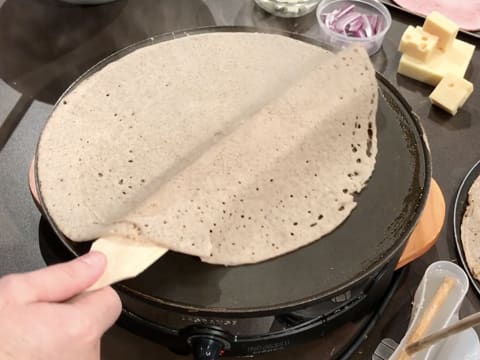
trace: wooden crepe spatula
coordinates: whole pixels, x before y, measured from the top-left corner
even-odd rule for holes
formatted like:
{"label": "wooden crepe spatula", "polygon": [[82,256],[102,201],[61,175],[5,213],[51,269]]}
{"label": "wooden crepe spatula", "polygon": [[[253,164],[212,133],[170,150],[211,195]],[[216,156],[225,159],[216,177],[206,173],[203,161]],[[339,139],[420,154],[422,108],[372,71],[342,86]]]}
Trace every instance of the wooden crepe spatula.
{"label": "wooden crepe spatula", "polygon": [[[107,266],[103,275],[86,291],[92,291],[110,285],[119,281],[134,277],[138,275],[155,262],[169,250],[152,242],[131,240],[124,237],[116,236],[111,236],[97,239],[93,244],[90,251],[98,251],[103,253],[107,258]],[[124,260],[128,257],[128,261]]]}
{"label": "wooden crepe spatula", "polygon": [[[129,278],[135,277],[151,265],[169,250],[150,241],[134,240],[119,236],[109,236],[100,238],[93,242],[90,251],[98,251],[103,253],[107,259],[107,267],[103,274],[87,291],[95,290]],[[29,169],[29,189],[37,207],[41,212],[43,211],[40,205],[38,193],[35,184],[34,162],[32,162]]]}

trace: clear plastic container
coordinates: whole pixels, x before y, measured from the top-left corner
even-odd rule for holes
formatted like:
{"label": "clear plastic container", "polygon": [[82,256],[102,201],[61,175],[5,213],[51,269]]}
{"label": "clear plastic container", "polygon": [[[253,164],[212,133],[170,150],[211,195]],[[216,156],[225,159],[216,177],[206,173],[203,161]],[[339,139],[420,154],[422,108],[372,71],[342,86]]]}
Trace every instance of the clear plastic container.
{"label": "clear plastic container", "polygon": [[[381,2],[374,0],[324,0],[317,6],[317,18],[320,28],[320,34],[321,40],[337,49],[341,49],[355,44],[363,46],[367,51],[370,56],[376,53],[381,47],[386,33],[391,26],[392,20],[391,16],[387,8]],[[366,15],[379,15],[383,22],[383,29],[373,36],[366,38],[359,38],[338,33],[330,29],[322,20],[322,15],[330,13],[338,9],[354,4],[355,10]]]}
{"label": "clear plastic container", "polygon": [[255,0],[256,4],[266,11],[278,17],[291,18],[303,16],[309,13],[314,11],[320,0]]}

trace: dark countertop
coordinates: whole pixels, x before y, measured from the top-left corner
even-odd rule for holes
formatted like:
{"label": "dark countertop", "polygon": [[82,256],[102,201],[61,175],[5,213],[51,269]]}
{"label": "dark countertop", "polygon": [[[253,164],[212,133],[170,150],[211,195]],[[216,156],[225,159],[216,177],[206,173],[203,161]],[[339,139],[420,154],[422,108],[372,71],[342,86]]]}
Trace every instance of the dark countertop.
{"label": "dark countertop", "polygon": [[[71,6],[55,0],[0,0],[0,251],[2,255],[0,274],[36,269],[45,265],[39,249],[38,232],[40,215],[31,200],[27,187],[27,168],[33,156],[37,139],[55,101],[66,87],[86,69],[113,51],[152,35],[203,26],[224,25],[255,26],[295,31],[315,38],[319,34],[314,14],[297,20],[284,20],[273,17],[255,7],[253,0],[163,0],[122,0],[106,5],[89,7]],[[408,321],[411,297],[425,269],[431,262],[441,259],[457,261],[452,222],[454,195],[466,172],[480,159],[480,93],[477,89],[465,105],[454,118],[431,106],[427,96],[433,88],[395,74],[399,56],[396,50],[401,35],[407,24],[421,24],[421,19],[392,10],[394,21],[381,51],[372,58],[378,70],[396,85],[422,120],[430,143],[433,161],[433,173],[444,193],[447,207],[446,222],[435,247],[408,267],[406,277],[382,318],[356,352],[352,359],[369,359],[378,342],[384,337],[399,339]],[[102,359],[181,359],[158,345],[133,335],[118,327],[114,327],[104,337]],[[275,359],[317,359],[314,343],[278,353]],[[480,87],[480,50],[477,49],[466,76],[476,87]],[[462,315],[480,310],[479,296],[470,291],[462,309]],[[479,47],[478,39],[461,37]]]}

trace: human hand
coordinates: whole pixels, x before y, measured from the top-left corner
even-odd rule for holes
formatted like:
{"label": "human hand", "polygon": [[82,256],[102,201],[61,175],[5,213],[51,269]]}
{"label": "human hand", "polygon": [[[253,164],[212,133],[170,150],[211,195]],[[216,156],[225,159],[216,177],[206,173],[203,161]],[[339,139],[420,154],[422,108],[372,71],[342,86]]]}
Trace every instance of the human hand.
{"label": "human hand", "polygon": [[86,293],[82,293],[98,279],[106,268],[106,257],[98,252],[93,252],[72,261],[23,274],[13,274],[0,278],[0,359],[31,360],[92,360],[100,358],[100,339],[104,332],[115,322],[121,311],[121,302],[115,291],[109,287]]}

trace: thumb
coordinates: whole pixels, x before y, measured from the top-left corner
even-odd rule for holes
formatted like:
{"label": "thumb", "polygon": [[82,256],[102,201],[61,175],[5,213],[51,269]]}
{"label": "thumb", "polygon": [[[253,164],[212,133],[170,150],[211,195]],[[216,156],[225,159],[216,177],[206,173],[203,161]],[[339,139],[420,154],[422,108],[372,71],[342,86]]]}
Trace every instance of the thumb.
{"label": "thumb", "polygon": [[93,284],[102,274],[106,267],[106,258],[101,252],[91,252],[71,261],[55,265],[39,270],[23,274],[18,277],[18,281],[23,282],[19,288],[23,290],[24,294],[22,294],[23,300],[27,302],[59,302],[67,300],[80,293]]}

